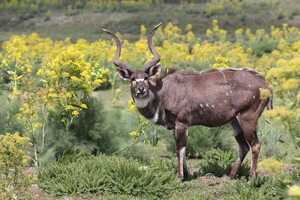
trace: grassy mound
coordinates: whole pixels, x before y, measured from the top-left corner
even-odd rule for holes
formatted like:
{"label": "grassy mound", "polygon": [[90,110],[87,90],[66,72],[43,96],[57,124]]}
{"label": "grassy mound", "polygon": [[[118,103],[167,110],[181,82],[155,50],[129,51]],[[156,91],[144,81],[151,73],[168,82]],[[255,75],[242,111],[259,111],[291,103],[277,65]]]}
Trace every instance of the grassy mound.
{"label": "grassy mound", "polygon": [[44,189],[45,191],[59,195],[82,193],[99,192],[118,194],[124,194],[134,196],[140,196],[155,199],[167,198],[174,190],[180,189],[179,183],[176,178],[175,169],[170,163],[160,161],[158,162],[153,162],[148,165],[144,165],[141,163],[134,160],[128,160],[120,157],[106,156],[102,155],[95,157],[81,158],[75,161],[61,162],[54,163],[40,170],[39,177],[40,187]]}

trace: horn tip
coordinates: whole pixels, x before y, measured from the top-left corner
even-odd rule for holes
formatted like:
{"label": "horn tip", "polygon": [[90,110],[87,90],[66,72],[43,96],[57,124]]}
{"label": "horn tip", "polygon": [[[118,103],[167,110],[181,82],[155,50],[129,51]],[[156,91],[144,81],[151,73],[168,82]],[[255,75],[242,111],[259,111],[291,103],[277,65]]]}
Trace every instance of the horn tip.
{"label": "horn tip", "polygon": [[156,29],[162,25],[162,22],[159,22],[158,24],[154,26],[154,29]]}
{"label": "horn tip", "polygon": [[109,29],[101,28],[102,31],[107,33],[111,33],[111,31],[107,30]]}

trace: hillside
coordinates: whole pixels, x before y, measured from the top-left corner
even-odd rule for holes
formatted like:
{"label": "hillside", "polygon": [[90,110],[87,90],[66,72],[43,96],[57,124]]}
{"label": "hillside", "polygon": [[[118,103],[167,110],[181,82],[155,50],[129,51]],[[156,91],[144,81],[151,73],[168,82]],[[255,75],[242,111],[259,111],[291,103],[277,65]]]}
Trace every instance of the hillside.
{"label": "hillside", "polygon": [[16,7],[8,8],[1,8],[0,2],[0,41],[6,39],[13,34],[27,34],[32,32],[36,32],[45,37],[49,37],[57,39],[63,39],[66,37],[75,38],[85,38],[89,40],[95,40],[103,36],[100,31],[102,26],[121,33],[127,38],[133,40],[137,39],[139,35],[141,25],[148,27],[159,22],[167,23],[171,22],[179,27],[183,29],[189,24],[192,24],[194,31],[200,38],[210,26],[213,20],[217,19],[222,27],[232,33],[235,29],[248,27],[252,30],[263,28],[269,29],[270,25],[279,26],[285,23],[293,26],[300,27],[300,1],[294,0],[279,1],[277,0],[248,0],[238,1],[223,0],[221,1],[216,1],[187,4],[189,3],[173,4],[154,4],[138,3],[137,5],[124,3],[120,5],[100,3],[93,5],[77,6],[71,5],[62,5],[49,7],[45,6],[35,7],[28,5],[28,9],[25,4],[23,8]]}

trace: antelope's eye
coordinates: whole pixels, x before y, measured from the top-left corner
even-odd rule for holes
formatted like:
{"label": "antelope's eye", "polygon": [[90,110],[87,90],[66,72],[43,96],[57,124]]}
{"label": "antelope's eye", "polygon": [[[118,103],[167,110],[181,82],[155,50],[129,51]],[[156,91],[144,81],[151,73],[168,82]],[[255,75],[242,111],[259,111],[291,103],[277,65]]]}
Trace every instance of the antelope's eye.
{"label": "antelope's eye", "polygon": [[148,80],[148,79],[147,75],[144,79],[144,80]]}

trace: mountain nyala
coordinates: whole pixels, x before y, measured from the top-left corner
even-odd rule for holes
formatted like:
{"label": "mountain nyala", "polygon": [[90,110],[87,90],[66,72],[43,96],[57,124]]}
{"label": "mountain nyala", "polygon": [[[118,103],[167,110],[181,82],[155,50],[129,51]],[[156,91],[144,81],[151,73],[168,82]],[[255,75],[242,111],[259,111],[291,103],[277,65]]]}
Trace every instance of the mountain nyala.
{"label": "mountain nyala", "polygon": [[112,36],[117,46],[113,62],[118,72],[122,78],[130,82],[131,95],[140,114],[154,123],[165,127],[174,131],[176,146],[176,153],[178,164],[177,174],[182,181],[188,177],[188,170],[186,162],[186,149],[188,134],[188,128],[192,126],[199,125],[210,127],[218,127],[230,123],[234,131],[234,136],[239,147],[239,155],[237,160],[233,164],[229,174],[230,177],[235,177],[247,153],[251,148],[252,158],[250,173],[252,176],[256,176],[257,162],[261,146],[260,142],[257,135],[257,126],[258,120],[265,108],[272,109],[272,95],[263,99],[260,95],[260,89],[268,90],[271,95],[273,91],[264,78],[253,69],[245,68],[236,68],[214,69],[203,71],[171,70],[163,75],[160,64],[160,56],[154,47],[152,39],[156,29],[162,24],[158,24],[148,33],[147,40],[149,50],[153,55],[153,59],[145,64],[142,70],[133,70],[126,64],[120,61],[121,49],[121,41],[113,32],[103,29],[104,31]]}

